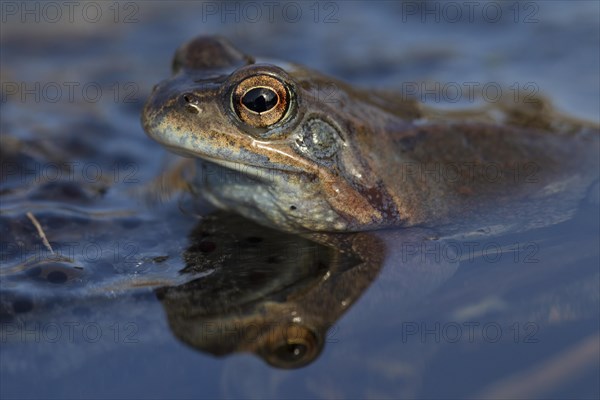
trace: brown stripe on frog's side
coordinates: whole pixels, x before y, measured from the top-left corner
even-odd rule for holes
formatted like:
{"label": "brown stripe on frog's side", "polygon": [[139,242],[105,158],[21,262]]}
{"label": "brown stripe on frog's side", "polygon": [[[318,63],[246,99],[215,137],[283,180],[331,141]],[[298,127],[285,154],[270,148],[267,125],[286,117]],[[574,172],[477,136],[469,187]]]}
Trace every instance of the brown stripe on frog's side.
{"label": "brown stripe on frog's side", "polygon": [[401,225],[402,217],[400,213],[395,199],[388,191],[382,181],[378,181],[376,186],[365,188],[359,188],[360,193],[367,199],[373,208],[379,211],[380,220],[376,222],[382,223],[384,222],[390,224],[395,221],[397,225]]}
{"label": "brown stripe on frog's side", "polygon": [[344,229],[351,229],[357,226],[374,226],[383,220],[382,213],[371,204],[369,202],[363,194],[344,180],[337,179],[331,172],[327,171],[323,168],[320,175],[321,183],[325,193],[325,198],[329,205],[339,214],[344,217],[348,224]]}

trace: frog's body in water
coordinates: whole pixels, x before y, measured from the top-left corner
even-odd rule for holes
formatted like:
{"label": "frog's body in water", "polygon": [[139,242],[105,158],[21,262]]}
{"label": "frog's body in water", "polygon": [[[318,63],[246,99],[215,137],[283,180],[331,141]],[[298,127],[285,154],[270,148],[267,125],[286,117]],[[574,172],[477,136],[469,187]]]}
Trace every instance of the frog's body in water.
{"label": "frog's body in water", "polygon": [[[560,197],[564,209],[573,208],[588,188],[597,165],[598,130],[576,122],[544,115],[544,103],[517,104],[511,109],[498,105],[492,110],[482,109],[466,116],[437,112],[415,102],[359,90],[299,66],[257,60],[242,53],[220,38],[200,37],[181,47],[175,56],[173,77],[157,85],[143,112],[143,125],[150,136],[177,153],[198,158],[200,170],[194,183],[199,193],[221,208],[230,209],[261,223],[292,231],[357,231],[399,226],[439,226],[461,219],[475,220],[490,213],[517,220],[523,216],[513,212],[516,204],[536,203],[535,211]],[[543,210],[537,219],[529,209],[518,206],[533,220],[548,220]]]}
{"label": "frog's body in water", "polygon": [[[96,294],[108,293],[111,299],[125,290],[156,287],[174,333],[185,342],[218,356],[237,351],[251,351],[277,367],[294,368],[313,362],[325,345],[329,329],[370,286],[377,289],[368,299],[376,305],[358,325],[368,330],[367,341],[380,340],[376,329],[389,328],[401,350],[416,349],[396,371],[404,371],[415,380],[427,382],[406,366],[426,370],[421,346],[407,346],[397,340],[402,321],[448,318],[469,320],[505,308],[494,320],[507,320],[539,321],[546,314],[564,322],[562,329],[573,331],[570,318],[597,318],[597,247],[580,240],[583,236],[592,243],[598,227],[580,231],[580,224],[558,234],[560,246],[544,256],[539,264],[516,264],[524,255],[512,234],[519,230],[552,224],[566,219],[589,189],[598,177],[598,128],[558,116],[541,102],[508,105],[501,103],[469,113],[438,112],[410,100],[355,89],[302,67],[273,62],[263,63],[243,54],[221,39],[199,38],[182,47],[175,57],[173,77],[158,84],[143,113],[144,127],[151,137],[178,153],[198,159],[194,189],[217,205],[278,229],[272,230],[226,212],[203,218],[190,235],[190,245],[182,256],[186,267],[169,275],[168,256],[152,257],[151,272],[109,281],[105,286],[85,276],[84,270],[53,262],[34,278],[44,284],[44,276],[71,273],[66,282],[89,283],[71,297],[34,304],[34,312],[22,312],[25,303],[12,286],[0,302],[0,317],[17,315],[24,328],[45,321],[55,324],[54,314],[67,319],[81,318],[83,293],[93,310],[97,307]],[[469,280],[462,279],[444,286],[463,261],[486,256],[486,243],[473,243],[474,235],[501,237],[490,249],[507,253],[505,264],[488,263]],[[24,282],[29,289],[31,265],[15,265],[6,282]],[[382,377],[380,358],[358,352],[362,365],[368,365],[372,376]],[[137,302],[128,297],[117,307],[126,319]],[[374,354],[398,355],[394,348],[381,341]],[[293,231],[339,231],[343,233],[313,232],[304,236],[282,234],[281,229]],[[536,243],[548,244],[547,232],[536,233]],[[388,227],[413,227],[372,232],[345,233]],[[115,317],[100,307],[99,321]],[[333,367],[343,372],[348,363],[346,359]],[[583,217],[597,221],[597,203],[594,212]],[[442,299],[430,296],[442,286]],[[11,334],[9,339],[18,342],[24,336]],[[80,351],[82,363],[90,361],[86,353]],[[54,341],[45,345],[55,355]],[[18,352],[13,365],[23,365]],[[168,220],[168,224],[181,225],[181,220]],[[372,324],[380,316],[384,324]],[[174,179],[181,170],[167,175]],[[382,270],[376,285],[370,285]],[[157,326],[154,316],[148,326]]]}

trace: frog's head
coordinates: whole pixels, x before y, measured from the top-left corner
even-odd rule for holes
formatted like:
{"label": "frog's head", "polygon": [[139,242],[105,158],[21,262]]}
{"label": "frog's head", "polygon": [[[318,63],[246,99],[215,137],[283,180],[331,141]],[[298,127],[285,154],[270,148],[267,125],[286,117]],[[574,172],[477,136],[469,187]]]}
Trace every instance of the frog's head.
{"label": "frog's head", "polygon": [[184,45],[176,53],[173,64],[173,76],[157,85],[143,110],[143,125],[150,137],[179,154],[198,158],[200,167],[195,184],[199,193],[221,208],[234,210],[249,218],[288,230],[312,230],[341,231],[373,228],[389,217],[386,213],[395,211],[378,187],[365,159],[369,157],[355,137],[369,133],[363,121],[369,110],[357,109],[353,99],[340,83],[308,70],[288,64],[260,62],[240,52],[222,38],[199,37]]}

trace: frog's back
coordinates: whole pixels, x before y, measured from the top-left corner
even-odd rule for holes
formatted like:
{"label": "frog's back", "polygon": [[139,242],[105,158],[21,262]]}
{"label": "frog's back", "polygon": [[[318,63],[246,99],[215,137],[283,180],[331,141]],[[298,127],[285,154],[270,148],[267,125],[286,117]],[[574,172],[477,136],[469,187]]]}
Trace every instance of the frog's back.
{"label": "frog's back", "polygon": [[369,162],[379,173],[382,189],[397,205],[401,223],[412,225],[420,224],[433,225],[467,219],[471,220],[496,218],[504,222],[510,220],[563,219],[573,210],[598,178],[598,153],[599,139],[598,130],[583,128],[573,135],[520,127],[495,125],[477,122],[434,122],[404,130],[399,134],[390,133],[388,146],[377,146],[375,136],[365,139],[371,142],[365,147],[378,148],[377,154],[367,153]]}

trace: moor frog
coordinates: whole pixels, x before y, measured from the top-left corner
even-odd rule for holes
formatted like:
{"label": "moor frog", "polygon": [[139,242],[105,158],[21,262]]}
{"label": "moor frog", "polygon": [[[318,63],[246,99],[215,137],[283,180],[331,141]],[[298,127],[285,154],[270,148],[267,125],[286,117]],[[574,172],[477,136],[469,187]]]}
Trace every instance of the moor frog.
{"label": "moor frog", "polygon": [[[148,135],[176,153],[197,159],[195,175],[189,182],[194,190],[218,207],[281,230],[304,233],[305,238],[335,250],[325,269],[316,268],[311,260],[298,259],[290,265],[270,265],[270,259],[284,248],[308,246],[307,242],[261,231],[264,236],[281,239],[283,245],[264,260],[239,266],[234,253],[232,262],[212,278],[201,278],[183,286],[158,290],[176,335],[191,345],[220,356],[234,351],[249,351],[260,355],[270,364],[286,368],[306,365],[320,353],[328,329],[366,289],[384,265],[393,264],[395,277],[389,283],[396,303],[405,307],[436,289],[456,271],[458,255],[437,261],[431,252],[441,241],[512,232],[564,222],[597,179],[598,127],[558,115],[541,98],[529,104],[498,103],[467,112],[442,112],[398,95],[358,89],[300,66],[246,56],[222,38],[200,37],[182,46],[175,55],[172,77],[158,84],[143,110],[143,125]],[[214,221],[206,219],[204,229],[230,229],[228,235],[238,236],[254,230],[241,222],[227,223],[223,216]],[[256,289],[253,269],[270,276],[269,284],[287,289]],[[286,285],[298,268],[314,278],[309,286],[306,279]],[[227,336],[226,331],[250,332],[262,339],[249,341],[245,335]],[[324,99],[319,90],[335,87],[334,97]],[[191,262],[184,272],[205,271]],[[267,333],[271,326],[287,328]],[[213,257],[218,266],[223,255]],[[243,237],[230,243],[245,243]],[[222,293],[236,293],[224,299]],[[351,257],[349,266],[342,257]]]}
{"label": "moor frog", "polygon": [[[78,264],[71,259],[40,265],[13,261],[2,277],[8,285],[0,301],[0,320],[53,322],[59,318],[73,321],[85,301],[91,310],[118,293],[155,288],[174,334],[188,344],[218,356],[240,351],[256,353],[271,365],[287,368],[302,367],[314,361],[326,346],[329,330],[369,287],[386,297],[368,311],[372,322],[379,318],[396,330],[401,319],[443,311],[443,316],[477,317],[488,308],[503,309],[503,317],[534,314],[541,321],[547,314],[555,321],[598,313],[590,305],[597,304],[597,270],[578,259],[574,266],[560,258],[581,246],[580,236],[556,238],[562,246],[534,268],[517,264],[506,268],[481,268],[467,287],[460,281],[439,291],[462,263],[460,254],[448,254],[458,246],[445,247],[440,261],[439,243],[461,236],[511,233],[508,244],[513,245],[514,231],[556,223],[567,217],[597,177],[597,128],[558,116],[543,103],[495,106],[466,113],[439,112],[412,101],[354,88],[301,67],[279,63],[258,63],[221,39],[199,38],[182,47],[175,56],[174,77],[158,85],[144,111],[144,126],[152,137],[179,153],[196,158],[200,170],[192,183],[196,191],[221,207],[279,229],[340,232],[313,232],[302,237],[259,226],[227,212],[203,218],[189,238],[190,246],[182,255],[186,268],[170,272],[166,260],[179,256],[177,245],[167,254],[153,254],[148,272],[112,276],[112,264]],[[161,240],[182,234],[185,217],[178,212],[165,217],[165,225],[143,225]],[[336,87],[334,102],[319,97],[318,92],[322,87]],[[32,285],[43,295],[51,291],[61,296],[31,299],[27,292]],[[510,303],[517,281],[528,295]],[[129,318],[132,303],[127,296],[117,308]],[[9,363],[13,368],[23,364],[17,347]],[[424,360],[423,355],[406,354],[408,366]],[[378,351],[396,355],[412,346],[401,346],[401,350],[383,347]],[[556,275],[555,281],[537,284],[540,276]],[[396,318],[377,312],[390,304]],[[15,343],[21,338],[16,329],[6,334]],[[395,226],[403,229],[346,233]],[[413,306],[426,296],[430,306]],[[61,283],[73,296],[55,290]],[[48,353],[54,354],[55,342],[47,343]],[[99,308],[98,317],[113,317]],[[125,220],[122,229],[130,229],[131,221]],[[110,234],[119,236],[112,224]],[[557,300],[555,293],[568,293]]]}
{"label": "moor frog", "polygon": [[[560,201],[564,209],[570,209],[590,185],[590,176],[597,167],[597,154],[588,150],[598,144],[598,128],[551,114],[542,100],[529,104],[497,105],[466,113],[453,113],[433,110],[415,101],[355,88],[300,66],[257,59],[242,53],[222,38],[198,37],[177,50],[173,65],[173,76],[157,85],[143,111],[143,126],[151,137],[176,153],[197,158],[199,169],[193,184],[199,193],[220,208],[233,210],[253,220],[289,231],[362,231],[388,227],[439,226],[463,220],[475,221],[491,214],[502,216],[504,224],[521,221],[525,215],[537,225],[547,223],[550,217],[540,209]],[[335,88],[334,96],[326,101],[318,91],[325,87]],[[515,212],[515,204],[534,204],[523,213]]]}

